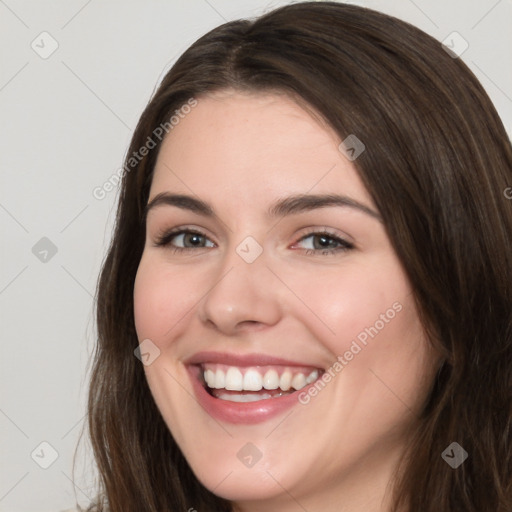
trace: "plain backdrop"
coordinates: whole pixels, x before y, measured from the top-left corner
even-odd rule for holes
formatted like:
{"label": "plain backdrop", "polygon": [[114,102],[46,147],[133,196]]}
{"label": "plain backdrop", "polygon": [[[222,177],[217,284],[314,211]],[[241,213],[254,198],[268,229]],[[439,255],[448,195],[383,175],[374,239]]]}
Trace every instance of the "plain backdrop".
{"label": "plain backdrop", "polygon": [[[0,215],[1,239],[0,292],[2,354],[0,374],[0,512],[54,512],[73,507],[76,498],[83,505],[94,495],[94,471],[87,442],[78,454],[75,487],[72,482],[72,459],[85,416],[87,388],[87,365],[95,340],[93,308],[96,281],[111,233],[117,190],[106,193],[103,199],[94,198],[93,189],[100,187],[120,168],[137,120],[162,76],[190,44],[210,29],[232,19],[256,16],[290,2],[259,0],[154,0],[150,1],[78,0],[56,1],[0,0]],[[351,3],[372,7],[410,22],[442,41],[448,37],[459,49],[467,48],[460,57],[470,66],[489,93],[510,134],[512,125],[512,0],[362,0]]]}

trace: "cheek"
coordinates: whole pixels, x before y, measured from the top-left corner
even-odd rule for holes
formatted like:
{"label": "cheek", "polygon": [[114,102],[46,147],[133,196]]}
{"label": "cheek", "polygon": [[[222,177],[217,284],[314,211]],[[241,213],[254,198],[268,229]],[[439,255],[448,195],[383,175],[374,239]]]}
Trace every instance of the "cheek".
{"label": "cheek", "polygon": [[168,338],[171,331],[178,328],[181,322],[193,308],[198,299],[201,288],[201,276],[196,273],[170,271],[169,267],[162,260],[145,253],[140,262],[134,285],[134,308],[135,326],[139,340],[149,338],[162,348]]}
{"label": "cheek", "polygon": [[304,298],[304,303],[309,311],[307,315],[301,315],[302,321],[307,324],[310,331],[335,355],[341,355],[350,349],[355,339],[364,348],[369,341],[378,335],[379,338],[389,337],[398,338],[399,331],[404,328],[404,305],[411,302],[411,290],[401,268],[393,261],[383,258],[378,261],[369,261],[364,265],[349,265],[341,266],[334,272],[332,268],[324,268],[314,274],[314,281],[309,277],[302,280],[295,275],[294,284],[297,295]]}
{"label": "cheek", "polygon": [[[310,315],[309,328],[333,355],[332,375],[335,389],[344,402],[339,405],[340,417],[346,418],[350,416],[358,420],[352,425],[354,435],[370,436],[360,441],[366,443],[379,429],[383,432],[406,420],[410,409],[421,408],[431,375],[431,369],[434,359],[419,319],[409,284],[401,268],[393,261],[382,260],[380,265],[364,266],[340,272],[335,280],[332,275],[318,276],[313,287],[304,283],[301,292],[308,297],[308,304],[323,322]],[[361,421],[368,425],[374,425],[376,415],[380,418],[381,426],[361,431]],[[333,333],[327,331],[326,324]]]}

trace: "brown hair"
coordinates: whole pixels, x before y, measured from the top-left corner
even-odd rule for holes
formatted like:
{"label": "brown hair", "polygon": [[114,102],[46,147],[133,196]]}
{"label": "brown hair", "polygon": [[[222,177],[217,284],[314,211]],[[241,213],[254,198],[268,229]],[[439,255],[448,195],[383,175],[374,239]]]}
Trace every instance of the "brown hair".
{"label": "brown hair", "polygon": [[[211,512],[232,510],[231,504],[213,495],[197,481],[167,428],[151,396],[140,361],[133,355],[138,343],[134,324],[133,286],[145,239],[144,213],[159,143],[131,170],[130,157],[146,144],[149,136],[192,96],[200,102],[202,94],[228,88],[252,92],[284,92],[310,106],[343,138],[354,133],[367,147],[354,163],[383,218],[387,233],[412,285],[423,326],[444,359],[422,412],[415,424],[396,485],[397,505],[414,512],[489,511],[512,511],[512,256],[512,204],[503,194],[512,181],[512,148],[502,124],[484,89],[464,63],[448,54],[437,41],[404,21],[364,8],[332,2],[304,2],[281,7],[254,20],[231,21],[205,34],[180,57],[163,80],[140,119],[127,156],[113,239],[103,265],[97,292],[97,322],[98,336],[88,402],[89,431],[102,485],[97,509],[115,512],[164,512],[194,508]],[[470,454],[467,460],[455,470],[444,461],[440,454],[455,440]]]}

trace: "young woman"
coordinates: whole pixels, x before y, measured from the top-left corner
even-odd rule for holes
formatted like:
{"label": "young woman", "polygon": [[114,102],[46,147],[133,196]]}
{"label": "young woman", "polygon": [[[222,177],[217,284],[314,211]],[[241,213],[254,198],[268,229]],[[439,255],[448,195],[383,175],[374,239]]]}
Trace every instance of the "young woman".
{"label": "young woman", "polygon": [[139,121],[127,156],[114,236],[99,280],[97,308],[98,342],[89,396],[89,429],[102,483],[96,509],[110,512],[227,511],[503,512],[512,510],[512,257],[512,203],[505,195],[512,183],[512,149],[502,124],[486,93],[466,66],[431,37],[402,21],[365,8],[331,2],[305,2],[279,8],[253,21],[234,21],[216,28],[195,42],[168,72]]}

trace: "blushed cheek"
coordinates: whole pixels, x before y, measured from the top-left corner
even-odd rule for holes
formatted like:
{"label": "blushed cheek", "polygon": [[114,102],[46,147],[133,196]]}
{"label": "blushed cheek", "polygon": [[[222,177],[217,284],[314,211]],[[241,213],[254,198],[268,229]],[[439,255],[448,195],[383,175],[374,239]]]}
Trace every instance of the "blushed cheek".
{"label": "blushed cheek", "polygon": [[166,342],[176,334],[172,330],[179,324],[180,319],[184,319],[190,307],[190,303],[193,299],[184,287],[183,280],[170,274],[159,262],[143,258],[139,266],[134,285],[134,309],[135,325],[139,341],[149,338],[161,349],[166,348]]}
{"label": "blushed cheek", "polygon": [[[326,276],[322,279],[317,279],[313,288],[310,281],[302,283],[296,282],[297,295],[307,297],[306,305],[308,310],[304,316],[300,306],[296,314],[305,323],[316,339],[326,346],[335,355],[341,355],[351,349],[358,351],[357,346],[352,345],[355,340],[363,350],[373,338],[380,337],[391,330],[390,326],[401,315],[402,302],[407,296],[409,291],[404,281],[396,286],[392,284],[393,276],[387,276],[392,282],[383,281],[382,276],[367,273],[350,272],[350,275],[343,275],[336,279],[331,276]],[[393,281],[398,282],[398,277]]]}

